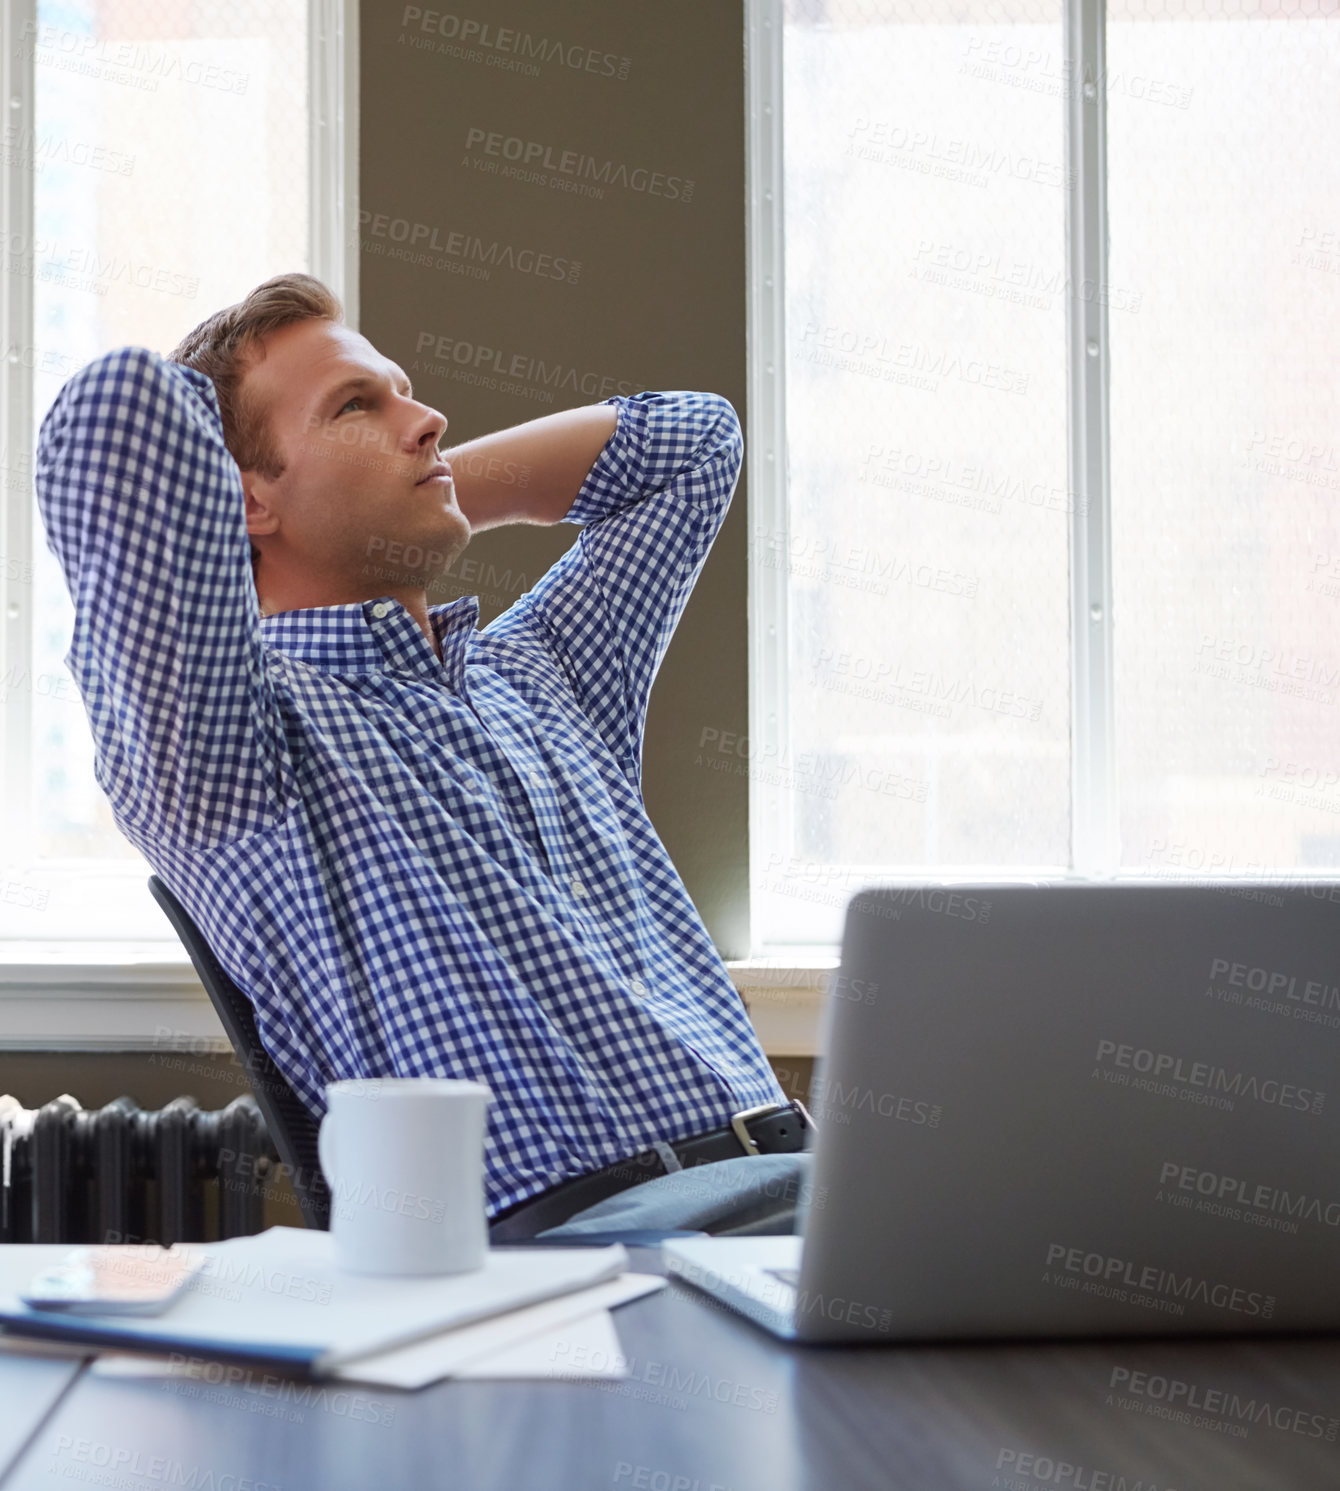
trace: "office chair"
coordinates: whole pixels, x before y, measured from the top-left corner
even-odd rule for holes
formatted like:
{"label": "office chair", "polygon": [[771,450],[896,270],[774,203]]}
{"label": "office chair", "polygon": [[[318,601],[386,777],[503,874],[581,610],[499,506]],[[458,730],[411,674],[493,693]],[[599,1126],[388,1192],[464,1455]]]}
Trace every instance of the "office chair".
{"label": "office chair", "polygon": [[219,963],[199,929],[175,895],[156,874],[149,877],[149,889],[170,920],[187,951],[245,1072],[249,1076],[272,1141],[289,1173],[307,1227],[327,1231],[330,1224],[330,1193],[319,1163],[317,1144],[318,1124],[279,1071],[260,1042],[251,1003]]}

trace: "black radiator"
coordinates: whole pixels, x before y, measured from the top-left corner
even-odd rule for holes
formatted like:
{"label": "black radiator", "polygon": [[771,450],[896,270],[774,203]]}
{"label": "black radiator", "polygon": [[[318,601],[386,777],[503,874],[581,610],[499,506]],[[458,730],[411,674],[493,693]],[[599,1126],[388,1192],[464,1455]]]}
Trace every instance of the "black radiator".
{"label": "black radiator", "polygon": [[254,1097],[242,1095],[219,1111],[201,1111],[191,1097],[178,1097],[159,1110],[146,1111],[124,1096],[97,1110],[85,1110],[67,1093],[35,1110],[24,1109],[11,1097],[0,1097],[0,1242],[114,1243],[210,1241],[262,1231],[265,1194],[273,1184],[278,1158]]}

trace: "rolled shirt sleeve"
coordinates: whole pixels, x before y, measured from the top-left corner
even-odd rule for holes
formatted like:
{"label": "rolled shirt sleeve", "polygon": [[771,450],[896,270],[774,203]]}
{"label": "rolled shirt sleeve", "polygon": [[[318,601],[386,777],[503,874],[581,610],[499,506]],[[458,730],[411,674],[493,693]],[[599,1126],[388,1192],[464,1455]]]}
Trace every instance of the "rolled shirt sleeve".
{"label": "rolled shirt sleeve", "polygon": [[743,458],[743,437],[736,411],[725,397],[709,392],[661,391],[604,400],[617,406],[617,424],[563,521],[583,525],[577,540],[509,613],[512,623],[524,620],[533,626],[558,662],[577,697],[632,782],[639,783],[642,738],[651,685],[734,494]]}
{"label": "rolled shirt sleeve", "polygon": [[267,827],[282,814],[289,789],[289,764],[280,714],[267,671],[251,565],[240,472],[224,441],[217,396],[208,376],[131,345],[100,355],[68,380],[41,421],[34,483],[49,545],[62,568],[75,611],[73,638],[65,659],[84,701],[94,738],[96,775],[127,837],[140,848],[215,845]]}

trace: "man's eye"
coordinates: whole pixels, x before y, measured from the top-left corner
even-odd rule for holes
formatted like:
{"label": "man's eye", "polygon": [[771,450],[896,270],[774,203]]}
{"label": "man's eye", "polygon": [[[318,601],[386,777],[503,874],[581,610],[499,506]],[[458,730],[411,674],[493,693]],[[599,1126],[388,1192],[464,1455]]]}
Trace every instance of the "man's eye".
{"label": "man's eye", "polygon": [[353,396],[336,413],[342,413],[352,404],[362,402],[361,396]]}

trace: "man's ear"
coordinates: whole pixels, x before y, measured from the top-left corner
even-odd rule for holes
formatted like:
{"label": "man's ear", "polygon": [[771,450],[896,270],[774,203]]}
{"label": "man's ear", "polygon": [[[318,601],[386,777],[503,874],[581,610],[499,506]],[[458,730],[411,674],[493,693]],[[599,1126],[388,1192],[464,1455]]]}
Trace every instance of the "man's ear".
{"label": "man's ear", "polygon": [[241,473],[244,493],[247,533],[253,537],[274,534],[280,525],[279,516],[273,505],[273,494],[271,484],[254,472],[245,471]]}

